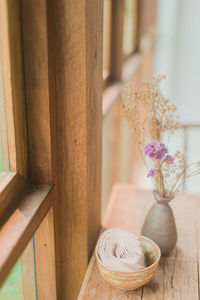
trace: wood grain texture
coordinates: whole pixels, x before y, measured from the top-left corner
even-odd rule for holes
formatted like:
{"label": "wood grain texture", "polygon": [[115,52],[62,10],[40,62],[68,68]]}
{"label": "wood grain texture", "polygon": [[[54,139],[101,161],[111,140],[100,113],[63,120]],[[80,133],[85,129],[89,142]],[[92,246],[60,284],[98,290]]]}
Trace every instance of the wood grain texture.
{"label": "wood grain texture", "polygon": [[23,300],[36,300],[36,288],[35,281],[34,258],[33,240],[31,239],[30,241],[23,252],[21,256],[21,270],[22,274],[23,290]]}
{"label": "wood grain texture", "polygon": [[125,0],[112,0],[112,10],[111,15],[112,19],[111,24],[111,53],[110,58],[111,56],[110,77],[111,81],[119,81],[121,80],[121,76],[123,60],[123,39],[124,19],[124,10],[125,6],[124,4]]}
{"label": "wood grain texture", "polygon": [[86,160],[87,164],[86,169],[87,173],[86,176],[87,196],[86,194],[87,212],[88,240],[88,257],[90,257],[100,226],[101,220],[101,173],[102,151],[102,84],[103,86],[102,77],[102,61],[103,39],[103,4],[101,0],[94,1],[92,0],[86,0],[86,64],[85,68],[86,80],[86,110],[85,114],[86,122],[85,132],[86,136],[86,141],[85,145],[86,149]]}
{"label": "wood grain texture", "polygon": [[29,179],[32,184],[45,184],[52,182],[51,171],[50,131],[49,95],[48,82],[48,60],[47,37],[46,0],[28,0],[30,1],[22,0],[22,18],[24,65],[25,86],[27,114],[28,142],[28,150],[29,160],[28,165]]}
{"label": "wood grain texture", "polygon": [[52,156],[53,176],[56,192],[54,204],[55,224],[57,282],[57,299],[76,299],[88,264],[88,258],[91,252],[100,224],[101,156],[101,136],[102,126],[101,122],[102,114],[101,102],[102,90],[102,41],[103,19],[103,1],[83,0],[79,1],[79,6],[74,0],[60,0],[58,1],[48,1],[49,65],[50,92],[52,135]]}
{"label": "wood grain texture", "polygon": [[[96,261],[93,256],[79,296],[79,300],[86,299],[109,299],[133,299],[158,300],[162,299],[167,300],[176,299],[185,300],[192,299],[199,300],[199,292],[198,288],[199,284],[198,270],[199,258],[199,228],[200,221],[199,217],[200,205],[200,197],[181,193],[172,201],[172,205],[176,221],[178,232],[178,239],[177,246],[168,257],[162,257],[159,269],[154,280],[143,288],[133,291],[124,292],[113,288],[106,283],[100,275]],[[116,226],[130,231],[134,233],[139,234],[146,214],[150,207],[154,202],[152,193],[148,191],[135,190],[133,185],[123,184],[118,184],[114,186],[103,225],[105,228],[114,227]]]}
{"label": "wood grain texture", "polygon": [[[22,22],[24,61],[25,88],[26,96],[27,118],[28,140],[28,150],[29,158],[28,162],[29,180],[34,184],[50,184],[52,180],[51,153],[51,148],[50,133],[49,89],[48,74],[48,54],[47,31],[47,1],[43,0],[32,0],[28,1],[24,0],[22,3]],[[54,250],[55,245],[54,236],[54,222],[52,209],[45,218],[34,235],[37,290],[38,300],[56,300],[56,295],[55,255]]]}
{"label": "wood grain texture", "polygon": [[19,198],[24,192],[26,188],[27,185],[25,181],[18,173],[14,172],[2,172],[0,176],[0,219],[4,218],[11,207],[15,205],[15,204]]}
{"label": "wood grain texture", "polygon": [[177,300],[199,299],[198,284],[198,275],[197,264],[194,262],[187,262],[165,258],[162,258],[159,269],[154,280],[150,283],[145,286],[143,290],[143,295],[142,299],[145,300],[161,300],[159,299],[168,300],[172,299]]}
{"label": "wood grain texture", "polygon": [[51,300],[57,300],[56,293],[56,285],[55,264],[55,260],[54,237],[54,223],[53,210],[51,207],[48,213],[42,222],[37,230],[34,235],[35,253],[36,270],[37,288],[37,299],[46,300],[46,299]]}
{"label": "wood grain texture", "polygon": [[9,171],[9,158],[8,151],[7,134],[7,129],[6,122],[5,109],[3,93],[3,88],[1,80],[2,79],[2,75],[1,56],[0,58],[0,138],[1,156],[1,165],[2,163],[1,169],[4,171]]}
{"label": "wood grain texture", "polygon": [[22,64],[21,35],[20,12],[20,0],[9,1],[3,0],[0,3],[0,31],[2,63],[3,79],[4,95],[6,115],[9,158],[9,167],[10,171],[18,172],[22,177],[27,178],[27,143],[26,120],[24,94],[24,84]]}
{"label": "wood grain texture", "polygon": [[29,241],[47,213],[52,203],[51,192],[51,186],[40,186],[31,189],[27,195],[23,198],[15,210],[9,218],[1,228],[0,235],[0,245],[4,245],[1,249],[0,262],[0,285],[4,280]]}

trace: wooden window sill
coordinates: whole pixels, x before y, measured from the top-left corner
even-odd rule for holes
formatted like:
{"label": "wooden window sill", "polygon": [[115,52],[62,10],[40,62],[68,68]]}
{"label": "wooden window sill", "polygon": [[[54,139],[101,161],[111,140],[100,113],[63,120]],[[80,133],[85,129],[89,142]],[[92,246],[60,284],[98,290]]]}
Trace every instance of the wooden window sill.
{"label": "wooden window sill", "polygon": [[9,272],[33,235],[47,213],[51,207],[52,201],[51,193],[52,187],[48,185],[43,186],[39,186],[30,188],[25,196],[21,200],[14,211],[1,228],[0,233],[0,285],[4,281]]}
{"label": "wooden window sill", "polygon": [[[94,254],[91,259],[81,290],[78,299],[81,300],[88,300],[92,299],[101,300],[105,299],[112,300],[123,300],[127,299],[136,300],[142,299],[147,300],[164,299],[168,300],[173,299],[179,299],[186,300],[191,299],[195,300],[199,299],[199,274],[200,222],[200,197],[183,193],[180,193],[171,203],[174,213],[177,225],[178,235],[178,242],[176,247],[168,257],[162,257],[159,267],[154,280],[145,286],[135,291],[124,291],[118,290],[110,286],[100,275]],[[116,184],[113,189],[111,197],[103,225],[104,228],[114,227],[120,227],[133,232],[139,234],[145,215],[154,201],[150,191],[139,190],[135,190],[133,186],[128,184]]]}

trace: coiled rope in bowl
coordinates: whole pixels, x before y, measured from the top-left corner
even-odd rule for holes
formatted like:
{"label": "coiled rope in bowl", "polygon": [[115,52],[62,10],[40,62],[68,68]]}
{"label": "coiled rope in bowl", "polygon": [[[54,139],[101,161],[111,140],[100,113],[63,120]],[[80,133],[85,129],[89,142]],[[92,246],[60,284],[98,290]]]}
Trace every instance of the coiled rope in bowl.
{"label": "coiled rope in bowl", "polygon": [[161,254],[159,247],[151,240],[143,236],[138,236],[119,228],[111,228],[103,232],[98,241],[95,252],[99,269],[101,274],[106,281],[112,285],[120,289],[133,290],[138,288],[152,280],[158,266]]}
{"label": "coiled rope in bowl", "polygon": [[141,240],[140,242],[139,237],[134,234],[119,228],[111,228],[103,232],[103,233],[99,239],[97,246],[97,253],[102,263],[109,268],[113,270],[120,271],[134,271],[143,269],[146,265],[144,252],[143,250]]}

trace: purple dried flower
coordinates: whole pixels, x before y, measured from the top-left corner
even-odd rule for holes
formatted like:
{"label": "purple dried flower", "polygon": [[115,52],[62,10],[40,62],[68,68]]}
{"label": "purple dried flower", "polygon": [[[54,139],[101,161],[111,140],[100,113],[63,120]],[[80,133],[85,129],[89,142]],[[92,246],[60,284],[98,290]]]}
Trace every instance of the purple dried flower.
{"label": "purple dried flower", "polygon": [[163,160],[162,159],[168,151],[167,146],[166,148],[165,144],[157,142],[158,141],[153,141],[153,142],[146,145],[144,149],[144,153],[150,157],[150,158],[154,158],[159,160]]}
{"label": "purple dried flower", "polygon": [[174,162],[174,160],[172,156],[171,155],[167,155],[165,158],[165,159],[169,164],[173,164]]}
{"label": "purple dried flower", "polygon": [[200,167],[200,161],[197,162],[197,167]]}
{"label": "purple dried flower", "polygon": [[147,175],[147,177],[154,177],[156,173],[157,172],[153,169],[151,169]]}

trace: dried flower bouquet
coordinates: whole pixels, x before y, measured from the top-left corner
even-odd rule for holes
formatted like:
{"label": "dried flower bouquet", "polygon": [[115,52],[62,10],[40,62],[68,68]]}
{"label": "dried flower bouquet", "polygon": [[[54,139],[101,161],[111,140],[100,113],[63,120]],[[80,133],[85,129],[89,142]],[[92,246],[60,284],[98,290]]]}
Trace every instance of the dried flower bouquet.
{"label": "dried flower bouquet", "polygon": [[130,84],[126,87],[122,96],[122,107],[123,115],[128,121],[130,129],[134,135],[144,162],[148,170],[147,177],[152,177],[155,185],[155,190],[161,197],[171,198],[179,191],[185,180],[200,173],[200,162],[197,163],[187,164],[185,154],[177,150],[172,156],[169,152],[168,148],[163,141],[164,139],[169,141],[175,130],[176,130],[180,127],[179,118],[176,112],[178,110],[174,104],[170,104],[169,100],[164,97],[160,87],[161,81],[167,77],[162,75],[153,78],[152,81],[143,81],[139,89],[135,91],[132,84]]}

